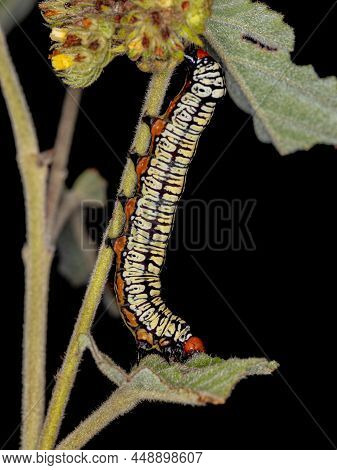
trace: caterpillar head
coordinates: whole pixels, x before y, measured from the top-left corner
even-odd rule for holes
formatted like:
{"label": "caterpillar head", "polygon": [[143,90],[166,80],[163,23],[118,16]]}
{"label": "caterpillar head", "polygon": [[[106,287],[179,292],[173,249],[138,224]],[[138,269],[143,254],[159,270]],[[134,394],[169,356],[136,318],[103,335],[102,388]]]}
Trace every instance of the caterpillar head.
{"label": "caterpillar head", "polygon": [[205,351],[205,347],[203,342],[200,338],[195,336],[191,336],[188,340],[185,341],[183,347],[185,356],[191,356],[196,353],[206,352]]}

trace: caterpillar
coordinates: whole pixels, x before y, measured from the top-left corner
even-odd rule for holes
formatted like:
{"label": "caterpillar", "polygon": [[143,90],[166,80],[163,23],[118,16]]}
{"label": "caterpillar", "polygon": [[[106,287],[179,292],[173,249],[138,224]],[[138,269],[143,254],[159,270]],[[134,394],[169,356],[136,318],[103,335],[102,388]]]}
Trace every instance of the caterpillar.
{"label": "caterpillar", "polygon": [[192,64],[182,90],[170,103],[163,116],[153,119],[151,126],[151,141],[148,154],[144,156],[134,154],[130,155],[135,165],[138,180],[135,196],[122,200],[125,216],[125,226],[120,238],[108,241],[116,253],[116,265],[114,281],[114,287],[118,305],[125,323],[137,340],[138,359],[149,352],[159,352],[169,361],[182,361],[191,355],[205,350],[202,340],[192,335],[188,324],[168,308],[161,296],[161,286],[160,275],[164,264],[167,246],[173,225],[178,202],[184,190],[186,175],[192,159],[196,151],[200,136],[212,118],[216,104],[226,92],[221,65],[200,48],[193,56],[186,57]]}

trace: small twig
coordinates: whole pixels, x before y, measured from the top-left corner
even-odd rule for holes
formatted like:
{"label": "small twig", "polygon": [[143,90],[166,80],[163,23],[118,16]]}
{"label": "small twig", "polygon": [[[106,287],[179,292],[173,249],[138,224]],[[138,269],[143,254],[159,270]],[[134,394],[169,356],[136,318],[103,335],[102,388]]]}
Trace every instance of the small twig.
{"label": "small twig", "polygon": [[[100,248],[93,273],[88,285],[84,300],[70,341],[64,361],[56,381],[40,441],[40,449],[52,449],[55,444],[64,413],[83,353],[79,349],[79,339],[82,334],[89,334],[95,314],[103,293],[107,278],[113,259],[113,251],[105,245],[105,237],[114,238],[119,236],[122,230],[124,222],[124,214],[120,203],[116,202],[112,217]],[[155,74],[151,81],[142,112],[154,116],[158,115],[173,71],[173,67],[162,73]],[[133,193],[136,182],[135,169],[130,159],[128,159],[122,176],[120,187],[120,192],[127,194]],[[133,149],[142,155],[146,152],[150,136],[148,127],[140,119],[133,144]]]}
{"label": "small twig", "polygon": [[52,164],[50,174],[48,186],[47,209],[47,213],[48,231],[51,237],[52,243],[55,239],[53,232],[56,221],[56,217],[64,187],[64,183],[67,176],[67,165],[77,119],[82,90],[78,89],[67,89],[64,100],[61,116],[54,147]]}
{"label": "small twig", "polygon": [[17,160],[22,180],[24,191],[26,218],[26,245],[24,249],[25,281],[25,301],[23,351],[23,392],[22,415],[22,429],[21,444],[23,449],[35,449],[43,421],[45,403],[45,354],[47,307],[50,254],[47,248],[46,237],[46,221],[45,217],[46,195],[47,166],[41,163],[39,156],[39,148],[35,129],[27,103],[8,50],[5,37],[0,30],[0,78],[4,96],[6,101],[12,124],[16,144]]}
{"label": "small twig", "polygon": [[65,438],[56,446],[56,450],[79,450],[88,442],[99,433],[114,420],[130,411],[139,404],[145,401],[174,403],[179,404],[187,404],[186,399],[180,399],[177,393],[170,393],[159,389],[157,390],[135,387],[132,378],[130,382],[126,382],[110,395],[110,396],[97,410],[92,413],[84,420]]}

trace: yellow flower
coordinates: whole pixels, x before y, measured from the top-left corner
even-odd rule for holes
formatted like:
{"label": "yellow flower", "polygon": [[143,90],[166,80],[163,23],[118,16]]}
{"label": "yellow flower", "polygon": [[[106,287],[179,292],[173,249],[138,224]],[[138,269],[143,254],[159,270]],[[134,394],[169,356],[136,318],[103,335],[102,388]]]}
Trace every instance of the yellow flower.
{"label": "yellow flower", "polygon": [[69,68],[73,65],[74,62],[73,57],[68,54],[61,54],[63,53],[55,55],[51,58],[53,68],[57,71],[60,71],[65,70]]}
{"label": "yellow flower", "polygon": [[64,42],[66,38],[67,34],[67,30],[64,28],[53,27],[51,32],[50,35],[50,37],[53,41],[58,42]]}
{"label": "yellow flower", "polygon": [[130,55],[132,55],[134,57],[139,57],[139,56],[142,52],[144,48],[143,44],[141,43],[143,42],[142,38],[136,37],[129,42],[128,47],[129,45]]}

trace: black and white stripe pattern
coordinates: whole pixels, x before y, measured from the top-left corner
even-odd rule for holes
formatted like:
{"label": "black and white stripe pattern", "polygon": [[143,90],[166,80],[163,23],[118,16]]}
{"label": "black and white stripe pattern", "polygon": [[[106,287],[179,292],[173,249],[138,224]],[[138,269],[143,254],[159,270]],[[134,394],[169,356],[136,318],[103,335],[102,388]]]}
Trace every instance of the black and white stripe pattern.
{"label": "black and white stripe pattern", "polygon": [[171,357],[180,358],[183,354],[183,346],[192,335],[188,324],[169,309],[161,297],[161,289],[160,274],[164,264],[167,246],[172,229],[179,199],[183,192],[188,169],[197,147],[200,136],[212,117],[217,102],[225,93],[224,81],[221,66],[208,55],[203,55],[194,59],[194,66],[183,90],[172,103],[163,119],[163,128],[159,135],[153,137],[147,168],[139,178],[138,193],[135,197],[135,208],[127,225],[124,248],[120,256],[120,261],[117,265],[116,280],[116,293],[120,308],[128,327],[133,331],[139,348],[146,351],[155,349]]}

